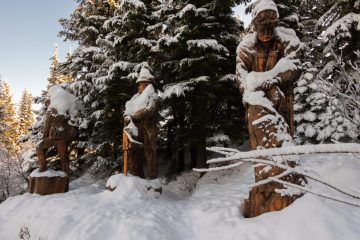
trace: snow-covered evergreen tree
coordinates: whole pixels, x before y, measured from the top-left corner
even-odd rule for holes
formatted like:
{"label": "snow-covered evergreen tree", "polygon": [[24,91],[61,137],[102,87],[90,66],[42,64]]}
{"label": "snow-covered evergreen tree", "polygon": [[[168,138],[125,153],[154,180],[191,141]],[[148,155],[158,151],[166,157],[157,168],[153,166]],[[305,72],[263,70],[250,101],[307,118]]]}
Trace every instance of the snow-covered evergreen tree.
{"label": "snow-covered evergreen tree", "polygon": [[71,88],[79,98],[85,102],[85,110],[83,114],[83,136],[88,139],[83,142],[85,147],[95,148],[97,155],[108,156],[113,152],[116,159],[117,148],[121,145],[122,116],[125,104],[136,91],[135,81],[140,70],[145,67],[151,70],[151,48],[156,44],[154,32],[156,28],[148,28],[156,24],[156,16],[154,12],[157,6],[157,1],[82,1],[70,18],[61,20],[64,29],[60,34],[71,40],[79,40],[79,47],[75,51],[71,59],[63,64],[63,72],[69,72],[72,76],[76,77],[76,81],[71,84]]}
{"label": "snow-covered evergreen tree", "polygon": [[359,62],[358,57],[358,52],[360,49],[360,44],[358,40],[360,36],[360,1],[356,0],[337,0],[330,8],[317,22],[316,29],[320,32],[325,45],[321,48],[325,57],[323,68],[320,72],[319,76],[321,89],[324,93],[329,104],[328,108],[334,113],[331,121],[331,126],[326,126],[324,135],[327,136],[331,133],[331,137],[337,140],[347,140],[357,138],[359,133],[358,129],[356,130],[360,126],[354,126],[354,120],[359,119],[357,107],[351,104],[346,100],[357,96],[352,93],[359,90],[358,88],[360,73],[356,67]]}
{"label": "snow-covered evergreen tree", "polygon": [[316,83],[316,79],[319,69],[317,68],[318,62],[322,55],[320,51],[315,47],[318,43],[317,39],[317,35],[314,30],[319,11],[319,1],[310,2],[308,1],[302,1],[300,7],[296,11],[299,16],[303,26],[301,34],[300,34],[303,45],[303,55],[302,59],[303,63],[303,72],[296,84],[294,91],[295,96],[294,101],[294,110],[295,116],[294,116],[296,127],[296,141],[301,144],[306,142],[311,143],[316,143],[320,141],[316,139],[319,132],[315,126],[319,120],[318,116],[324,113],[326,109],[324,98],[322,93],[319,93],[318,85]]}
{"label": "snow-covered evergreen tree", "polygon": [[[4,105],[0,105],[0,120],[1,118],[0,125],[0,148],[3,149],[5,148],[6,139],[5,134],[5,130],[6,132],[7,127],[5,123],[6,122],[2,120],[5,119],[6,113],[6,106]],[[0,75],[0,84],[2,80]]]}
{"label": "snow-covered evergreen tree", "polygon": [[59,63],[58,54],[58,46],[55,46],[54,52],[52,57],[50,58],[51,62],[50,70],[50,74],[48,78],[48,88],[54,85],[55,85],[59,84],[58,73],[58,67]]}
{"label": "snow-covered evergreen tree", "polygon": [[233,84],[235,69],[235,57],[236,47],[240,40],[239,36],[242,29],[241,23],[233,17],[231,7],[235,5],[235,1],[170,1],[167,6],[164,19],[165,33],[158,41],[158,53],[161,57],[159,63],[160,76],[163,80],[165,101],[169,108],[170,122],[175,129],[179,144],[178,148],[182,150],[185,144],[191,147],[192,166],[204,166],[206,159],[206,139],[231,128],[234,123],[230,116],[235,105],[240,106],[238,101],[236,105],[232,102],[235,98],[239,99],[239,94]]}
{"label": "snow-covered evergreen tree", "polygon": [[18,121],[16,115],[16,111],[15,106],[13,102],[12,96],[11,89],[10,85],[4,80],[0,80],[0,105],[1,117],[0,121],[2,124],[2,128],[4,140],[4,147],[6,151],[10,154],[16,154],[19,149],[18,142],[19,138],[18,125]]}
{"label": "snow-covered evergreen tree", "polygon": [[[351,125],[337,105],[338,99],[334,98],[329,98],[330,94],[326,92],[322,82],[323,79],[328,79],[331,83],[341,82],[341,77],[338,72],[340,64],[336,63],[336,56],[344,56],[344,63],[356,56],[353,51],[359,48],[355,40],[358,34],[354,27],[357,21],[354,13],[359,11],[359,6],[358,1],[350,1],[344,0],[326,1],[321,0],[313,1],[308,1],[304,0],[298,9],[304,27],[302,39],[305,47],[304,55],[303,59],[305,63],[303,75],[298,82],[298,86],[295,90],[295,120],[297,124],[298,141],[315,143],[324,142],[329,142],[332,140],[339,140],[346,141],[352,138],[356,137],[351,130]],[[345,72],[352,71],[348,64]]]}
{"label": "snow-covered evergreen tree", "polygon": [[70,89],[84,104],[84,111],[81,112],[83,121],[80,127],[80,135],[82,139],[79,143],[79,147],[94,149],[98,152],[108,154],[110,145],[109,141],[103,137],[105,112],[104,113],[105,104],[105,100],[103,91],[105,86],[103,77],[107,75],[107,68],[104,68],[105,62],[111,61],[112,56],[104,55],[104,51],[100,51],[100,44],[97,40],[108,35],[108,31],[104,26],[105,21],[111,17],[117,5],[117,1],[98,0],[92,1],[88,0],[84,0],[79,2],[78,6],[68,19],[61,19],[60,22],[64,29],[59,33],[67,40],[77,41],[79,45],[72,55],[64,62],[59,65],[63,74],[72,76],[75,80],[70,85]]}
{"label": "snow-covered evergreen tree", "polygon": [[302,35],[302,31],[304,27],[300,18],[299,7],[301,0],[274,0],[274,1],[277,5],[279,12],[279,25],[284,27],[291,28],[296,31],[298,37],[300,38]]}
{"label": "snow-covered evergreen tree", "polygon": [[152,55],[151,49],[156,43],[153,32],[155,28],[150,28],[157,23],[157,17],[154,13],[158,4],[157,1],[151,1],[143,0],[141,1],[122,1],[115,5],[114,15],[105,22],[104,26],[109,33],[106,35],[99,35],[97,42],[100,45],[101,53],[106,60],[102,66],[103,71],[98,73],[94,80],[99,83],[99,91],[104,94],[105,106],[103,110],[102,121],[103,125],[99,125],[97,137],[104,141],[109,141],[113,146],[114,159],[117,157],[117,149],[121,144],[121,138],[123,123],[123,115],[125,103],[136,91],[136,80],[141,69],[146,68],[152,71],[151,64]]}
{"label": "snow-covered evergreen tree", "polygon": [[32,107],[33,98],[30,92],[26,89],[25,89],[22,94],[18,111],[19,129],[19,133],[21,137],[26,135],[29,133],[29,129],[32,125],[34,122],[34,116],[33,112]]}

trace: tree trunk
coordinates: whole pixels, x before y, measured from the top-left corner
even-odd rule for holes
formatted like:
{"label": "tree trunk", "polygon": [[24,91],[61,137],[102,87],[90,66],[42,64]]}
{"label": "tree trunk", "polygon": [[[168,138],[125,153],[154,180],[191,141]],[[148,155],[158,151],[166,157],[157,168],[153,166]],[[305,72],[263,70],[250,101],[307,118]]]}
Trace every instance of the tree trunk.
{"label": "tree trunk", "polygon": [[184,134],[185,122],[184,115],[182,107],[179,112],[179,115],[177,119],[178,121],[179,126],[178,137],[178,161],[177,168],[178,172],[184,171],[185,169],[185,143]]}
{"label": "tree trunk", "polygon": [[191,167],[203,168],[206,167],[206,139],[207,131],[205,127],[206,121],[208,114],[206,107],[206,100],[201,96],[195,96],[196,104],[192,105],[191,114],[191,127],[190,138],[191,146],[190,144],[191,150]]}
{"label": "tree trunk", "polygon": [[200,136],[199,140],[198,138],[197,149],[197,167],[200,168],[205,168],[206,166],[207,155],[206,150],[206,137],[204,136]]}
{"label": "tree trunk", "polygon": [[192,143],[190,144],[190,148],[191,164],[191,169],[196,168],[197,162],[197,148],[196,144]]}

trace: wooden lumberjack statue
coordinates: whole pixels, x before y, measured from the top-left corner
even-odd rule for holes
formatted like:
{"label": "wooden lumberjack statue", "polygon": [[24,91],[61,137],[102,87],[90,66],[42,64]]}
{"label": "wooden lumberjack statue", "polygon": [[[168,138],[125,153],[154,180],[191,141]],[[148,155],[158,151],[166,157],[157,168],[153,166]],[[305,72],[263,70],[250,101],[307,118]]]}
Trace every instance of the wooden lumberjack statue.
{"label": "wooden lumberjack statue", "polygon": [[[276,4],[270,0],[259,0],[252,5],[252,13],[255,32],[244,37],[237,50],[237,68],[236,72],[238,85],[243,97],[243,102],[246,109],[246,116],[251,148],[253,150],[264,148],[277,148],[292,144],[292,136],[294,132],[293,109],[293,83],[298,79],[300,72],[298,56],[300,52],[300,43],[293,30],[276,26],[278,18],[278,12]],[[267,212],[280,210],[292,203],[299,195],[288,196],[290,195],[281,196],[277,189],[284,190],[282,184],[272,182],[251,188],[249,197],[245,202],[244,212],[246,217],[254,217]],[[278,167],[255,166],[255,183],[281,173],[285,170]],[[272,159],[276,162],[293,167],[297,165],[297,161],[284,155],[284,158]],[[280,179],[293,183],[299,184],[303,181],[303,177],[295,174],[290,174]],[[272,160],[265,157],[264,160]]]}
{"label": "wooden lumberjack statue", "polygon": [[[148,172],[147,177],[149,179],[156,179],[158,176],[157,165],[156,146],[158,135],[158,129],[157,124],[158,118],[159,98],[152,84],[153,77],[148,69],[143,67],[141,70],[136,82],[138,85],[138,91],[126,104],[126,109],[124,115],[124,120],[125,124],[123,141],[128,141],[130,144],[130,150],[127,146],[123,149],[129,152],[130,173],[135,176],[138,176],[144,179],[143,164],[145,158]],[[124,174],[126,174],[126,170],[127,164],[124,164]],[[128,153],[124,152],[124,159]]]}
{"label": "wooden lumberjack statue", "polygon": [[39,163],[39,172],[47,171],[46,163],[46,159],[45,154],[46,150],[53,146],[55,146],[61,161],[61,167],[63,172],[69,174],[69,166],[68,147],[70,143],[76,139],[77,135],[77,130],[74,126],[69,124],[69,116],[58,113],[57,109],[51,107],[50,99],[46,99],[46,104],[49,108],[46,115],[45,120],[43,134],[43,139],[37,144],[36,151]]}
{"label": "wooden lumberjack statue", "polygon": [[[39,169],[30,174],[29,192],[44,195],[56,193],[60,193],[68,191],[69,180],[68,176],[69,172],[69,163],[68,148],[69,144],[77,138],[77,128],[73,123],[74,119],[76,119],[80,106],[77,102],[75,97],[57,84],[49,89],[45,103],[48,108],[45,119],[42,139],[36,146],[36,152],[39,164]],[[55,146],[61,162],[61,167],[62,171],[55,171],[51,170],[47,171],[46,158],[45,154],[48,148]]]}

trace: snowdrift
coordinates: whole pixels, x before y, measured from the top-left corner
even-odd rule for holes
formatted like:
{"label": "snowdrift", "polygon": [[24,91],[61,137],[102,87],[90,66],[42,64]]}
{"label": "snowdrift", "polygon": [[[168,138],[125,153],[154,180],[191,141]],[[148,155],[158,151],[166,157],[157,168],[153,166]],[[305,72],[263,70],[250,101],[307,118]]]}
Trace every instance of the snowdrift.
{"label": "snowdrift", "polygon": [[[336,202],[309,194],[305,195],[283,211],[268,213],[252,219],[245,219],[242,215],[240,206],[248,191],[248,185],[254,182],[253,169],[247,164],[237,168],[207,173],[198,181],[195,189],[190,193],[180,189],[187,189],[175,185],[186,184],[199,178],[186,175],[180,176],[177,181],[163,184],[163,192],[161,196],[145,191],[149,183],[145,180],[117,175],[110,178],[106,185],[116,187],[114,191],[105,190],[105,183],[94,183],[87,175],[71,183],[69,193],[46,196],[26,194],[10,198],[0,205],[0,239],[38,239],[84,239],[88,240],[109,239],[153,240],[226,239],[265,240],[308,240],[313,239],[322,240],[360,240],[360,208]],[[301,155],[300,163],[315,174],[334,184],[340,185],[347,189],[360,192],[360,158],[352,155],[334,154],[330,155]],[[310,186],[326,193],[338,194],[317,183],[310,182]]]}

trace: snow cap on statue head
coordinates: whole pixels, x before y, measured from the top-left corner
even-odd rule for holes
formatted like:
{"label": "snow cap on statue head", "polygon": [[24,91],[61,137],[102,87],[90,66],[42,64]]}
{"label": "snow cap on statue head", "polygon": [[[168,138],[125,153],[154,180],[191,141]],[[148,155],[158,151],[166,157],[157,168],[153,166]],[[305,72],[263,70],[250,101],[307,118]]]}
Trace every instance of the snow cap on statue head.
{"label": "snow cap on statue head", "polygon": [[145,82],[152,83],[154,78],[154,77],[150,72],[150,70],[144,67],[142,67],[140,72],[136,81],[136,83]]}
{"label": "snow cap on statue head", "polygon": [[276,12],[277,18],[279,17],[278,9],[276,4],[271,0],[258,0],[251,5],[253,6],[249,6],[252,8],[251,13],[253,20],[254,21],[258,15],[260,13],[264,11],[268,10]]}

